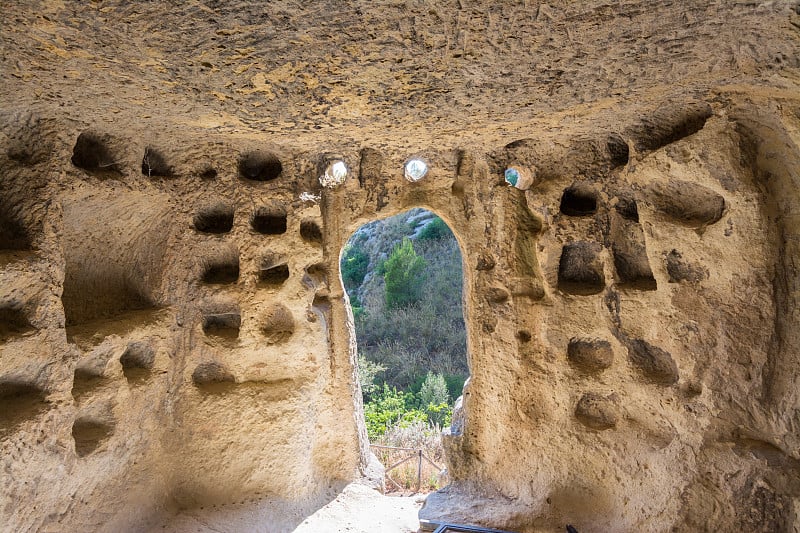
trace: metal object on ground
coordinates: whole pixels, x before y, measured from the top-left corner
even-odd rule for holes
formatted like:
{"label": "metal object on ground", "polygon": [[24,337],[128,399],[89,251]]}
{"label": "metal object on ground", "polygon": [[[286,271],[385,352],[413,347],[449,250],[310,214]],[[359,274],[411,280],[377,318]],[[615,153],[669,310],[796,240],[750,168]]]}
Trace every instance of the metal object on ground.
{"label": "metal object on ground", "polygon": [[487,528],[479,526],[438,522],[426,520],[420,520],[420,530],[424,532],[443,533],[514,533],[509,531]]}

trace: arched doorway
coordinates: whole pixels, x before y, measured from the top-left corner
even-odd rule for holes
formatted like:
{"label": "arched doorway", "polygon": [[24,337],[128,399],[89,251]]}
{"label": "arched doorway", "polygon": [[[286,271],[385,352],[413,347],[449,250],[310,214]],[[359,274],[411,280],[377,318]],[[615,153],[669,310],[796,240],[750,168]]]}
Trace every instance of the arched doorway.
{"label": "arched doorway", "polygon": [[447,482],[431,463],[444,467],[444,456],[441,443],[441,429],[449,425],[454,405],[469,374],[466,333],[463,312],[463,279],[461,250],[451,230],[441,218],[426,209],[415,208],[392,217],[367,223],[354,232],[342,250],[340,265],[343,285],[348,294],[354,317],[358,350],[358,367],[368,435],[374,450],[386,467],[398,461],[403,454],[387,451],[397,448],[422,450],[428,459],[419,473],[419,461],[411,461],[407,468],[390,472],[386,490],[413,489],[434,490]]}

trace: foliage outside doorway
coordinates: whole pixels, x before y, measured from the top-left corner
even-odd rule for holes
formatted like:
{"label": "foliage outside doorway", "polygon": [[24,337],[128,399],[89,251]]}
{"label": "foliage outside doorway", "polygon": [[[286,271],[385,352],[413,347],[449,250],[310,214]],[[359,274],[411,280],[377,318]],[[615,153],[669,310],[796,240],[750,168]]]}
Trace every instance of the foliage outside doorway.
{"label": "foliage outside doorway", "polygon": [[[437,215],[422,209],[413,209],[394,217],[366,224],[357,230],[345,246],[341,260],[342,279],[354,312],[358,350],[359,378],[362,389],[368,434],[372,443],[387,446],[422,449],[435,463],[444,464],[440,430],[450,424],[453,406],[469,373],[466,356],[466,335],[462,308],[463,273],[460,248],[450,228]],[[428,473],[424,488],[434,490],[442,486],[438,476]],[[410,484],[419,476],[416,472],[399,475]]]}

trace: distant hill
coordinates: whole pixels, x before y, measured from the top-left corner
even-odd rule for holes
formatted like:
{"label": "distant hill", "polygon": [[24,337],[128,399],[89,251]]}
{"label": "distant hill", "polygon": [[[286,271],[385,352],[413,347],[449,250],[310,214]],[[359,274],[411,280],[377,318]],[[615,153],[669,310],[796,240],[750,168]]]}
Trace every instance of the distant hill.
{"label": "distant hill", "polygon": [[[342,270],[343,280],[354,310],[359,356],[386,368],[377,376],[376,383],[384,383],[417,393],[428,371],[444,375],[453,399],[459,395],[463,381],[469,374],[466,358],[466,336],[462,308],[463,274],[460,248],[451,231],[441,219],[429,211],[417,208],[393,217],[368,223],[355,232],[346,245],[342,255]],[[409,238],[414,254],[424,259],[424,266],[413,281],[422,283],[414,302],[393,308],[387,304],[385,279],[387,261],[405,238]]]}

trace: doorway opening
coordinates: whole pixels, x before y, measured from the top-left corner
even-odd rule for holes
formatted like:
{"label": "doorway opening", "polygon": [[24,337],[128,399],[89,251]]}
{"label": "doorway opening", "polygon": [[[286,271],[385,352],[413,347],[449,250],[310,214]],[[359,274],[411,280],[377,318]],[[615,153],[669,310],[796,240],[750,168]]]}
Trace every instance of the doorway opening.
{"label": "doorway opening", "polygon": [[426,209],[416,208],[395,216],[362,225],[348,240],[341,254],[340,274],[354,314],[358,352],[358,373],[362,391],[367,431],[373,451],[387,468],[411,454],[417,457],[387,473],[387,492],[436,491],[448,482],[441,471],[445,464],[441,438],[442,429],[450,425],[454,406],[469,375],[466,334],[463,312],[463,278],[461,250],[453,232],[441,218]]}

